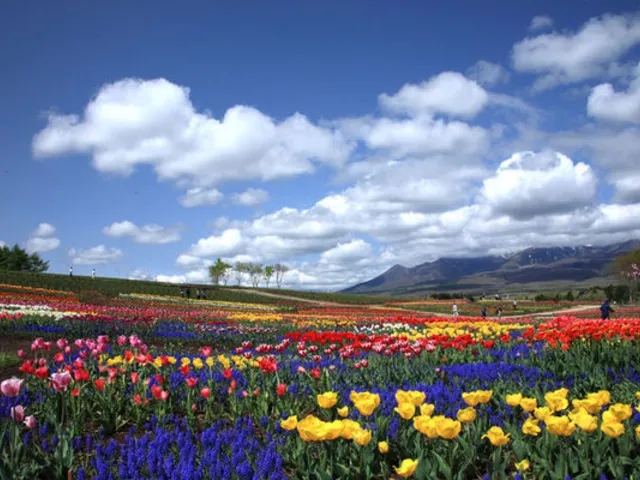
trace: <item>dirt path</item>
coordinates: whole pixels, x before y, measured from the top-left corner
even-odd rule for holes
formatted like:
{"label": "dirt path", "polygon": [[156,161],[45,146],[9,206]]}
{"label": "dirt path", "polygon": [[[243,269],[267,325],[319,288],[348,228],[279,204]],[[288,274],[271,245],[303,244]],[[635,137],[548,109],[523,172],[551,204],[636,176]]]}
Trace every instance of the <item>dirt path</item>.
{"label": "dirt path", "polygon": [[[597,305],[581,305],[579,306],[558,310],[524,314],[510,315],[503,315],[500,319],[534,318],[535,317],[551,317],[566,314],[581,312],[591,310],[596,310],[600,307]],[[420,312],[430,316],[452,318],[453,314],[448,314],[432,312]],[[486,318],[494,320],[498,318],[497,316],[489,316]]]}

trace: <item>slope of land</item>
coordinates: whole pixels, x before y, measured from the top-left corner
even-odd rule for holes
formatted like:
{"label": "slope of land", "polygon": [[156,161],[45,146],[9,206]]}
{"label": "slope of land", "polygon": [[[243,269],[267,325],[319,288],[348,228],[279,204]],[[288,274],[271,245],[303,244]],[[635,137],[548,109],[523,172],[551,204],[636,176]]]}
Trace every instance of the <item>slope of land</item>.
{"label": "slope of land", "polygon": [[530,248],[509,255],[466,258],[442,258],[410,268],[399,265],[394,266],[379,276],[341,291],[343,293],[394,295],[425,295],[438,291],[451,291],[483,293],[489,294],[501,292],[531,292],[564,288],[582,288],[615,281],[611,265],[616,256],[640,248],[639,239],[626,242],[603,246],[560,247],[546,248]]}

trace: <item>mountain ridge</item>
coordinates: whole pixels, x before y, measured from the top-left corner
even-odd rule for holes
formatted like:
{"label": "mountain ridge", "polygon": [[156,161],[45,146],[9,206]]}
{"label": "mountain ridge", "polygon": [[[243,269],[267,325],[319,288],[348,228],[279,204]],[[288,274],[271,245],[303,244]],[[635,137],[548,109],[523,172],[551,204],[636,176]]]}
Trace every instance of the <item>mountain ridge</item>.
{"label": "mountain ridge", "polygon": [[497,293],[502,290],[520,285],[534,289],[553,282],[571,282],[577,284],[592,283],[599,280],[605,281],[612,279],[611,264],[616,256],[640,248],[640,239],[599,246],[586,245],[578,246],[530,247],[504,255],[489,255],[474,257],[443,257],[411,267],[396,264],[386,271],[372,279],[341,290],[340,293],[381,294],[407,295],[449,290],[489,293]]}

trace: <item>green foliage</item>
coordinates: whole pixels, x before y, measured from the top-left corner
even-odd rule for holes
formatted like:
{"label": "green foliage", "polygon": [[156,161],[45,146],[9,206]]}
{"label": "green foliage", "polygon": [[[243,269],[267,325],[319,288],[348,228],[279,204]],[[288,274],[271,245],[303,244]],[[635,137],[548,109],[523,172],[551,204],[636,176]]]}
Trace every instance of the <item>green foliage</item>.
{"label": "green foliage", "polygon": [[211,280],[214,285],[219,285],[222,280],[225,284],[228,277],[229,271],[231,270],[232,266],[226,263],[219,258],[218,258],[215,264],[211,265],[209,268],[209,276]]}
{"label": "green foliage", "polygon": [[0,270],[19,271],[42,272],[46,272],[49,267],[49,262],[44,261],[37,253],[29,254],[16,244],[11,248],[5,245],[0,248]]}
{"label": "green foliage", "polygon": [[[94,279],[88,276],[76,276],[18,271],[0,270],[0,284],[5,284],[72,292],[77,294],[87,291],[97,291],[110,296],[133,293],[179,297],[181,285],[161,282],[101,277]],[[247,291],[239,291],[223,287],[215,287],[200,285],[191,285],[191,288],[205,288],[207,300],[211,300],[272,305],[280,303],[281,299],[258,294]]]}
{"label": "green foliage", "polygon": [[568,291],[565,297],[566,300],[569,301],[574,301],[574,296],[572,291]]}

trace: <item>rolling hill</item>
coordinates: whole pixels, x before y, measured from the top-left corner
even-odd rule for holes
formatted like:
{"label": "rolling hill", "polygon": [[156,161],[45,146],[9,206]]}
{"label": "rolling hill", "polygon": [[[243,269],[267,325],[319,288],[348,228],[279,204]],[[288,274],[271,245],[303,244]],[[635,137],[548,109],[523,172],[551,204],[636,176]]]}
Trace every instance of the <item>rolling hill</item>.
{"label": "rolling hill", "polygon": [[467,258],[443,258],[409,268],[397,264],[379,276],[341,291],[343,293],[408,295],[416,295],[439,291],[464,291],[488,294],[509,291],[534,291],[566,286],[588,286],[614,281],[610,266],[616,256],[640,248],[640,239],[603,246],[556,247],[546,248],[529,248],[508,255]]}

